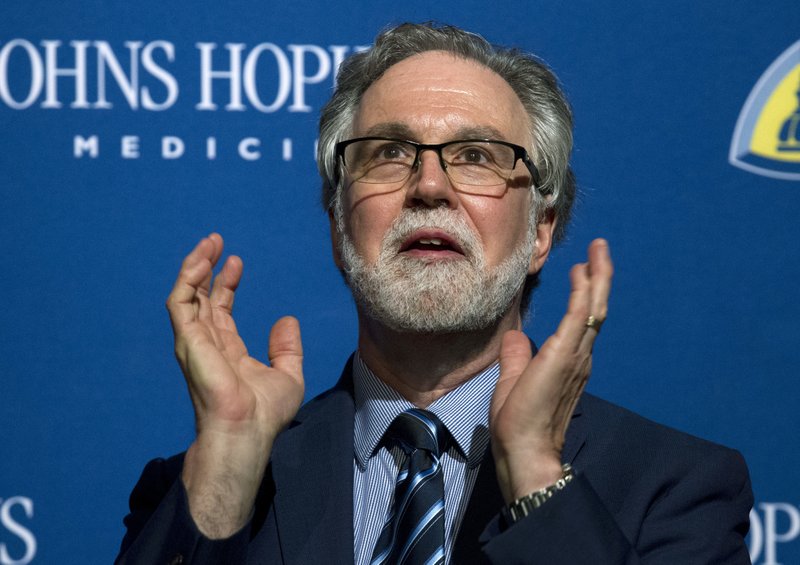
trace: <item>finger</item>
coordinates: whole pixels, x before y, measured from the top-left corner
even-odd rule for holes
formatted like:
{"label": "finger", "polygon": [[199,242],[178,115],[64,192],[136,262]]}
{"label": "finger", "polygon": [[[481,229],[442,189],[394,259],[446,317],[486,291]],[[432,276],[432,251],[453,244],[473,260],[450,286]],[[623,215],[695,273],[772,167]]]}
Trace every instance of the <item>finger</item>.
{"label": "finger", "polygon": [[[608,244],[604,239],[596,239],[588,246],[588,263],[575,265],[570,273],[572,289],[567,312],[556,333],[573,350],[584,348],[591,349],[600,327],[607,315],[607,308],[613,271]],[[595,323],[592,327],[589,323],[590,319]]]}
{"label": "finger", "polygon": [[207,258],[210,263],[211,268],[199,283],[197,288],[202,291],[207,295],[209,291],[210,287],[213,269],[220,257],[224,248],[222,237],[217,233],[211,233],[206,239],[210,245]]}
{"label": "finger", "polygon": [[532,359],[532,352],[530,342],[523,332],[511,330],[504,334],[501,346],[500,355],[500,380],[510,379],[514,379],[522,374]]}
{"label": "finger", "polygon": [[166,304],[175,330],[181,325],[196,320],[196,314],[194,303],[199,287],[204,279],[210,276],[213,266],[212,262],[215,252],[215,242],[209,238],[203,238],[186,257],[183,262],[177,278]]}
{"label": "finger", "polygon": [[212,308],[219,309],[230,315],[234,304],[234,295],[242,276],[243,268],[242,260],[237,256],[230,256],[226,260],[220,273],[215,277],[210,297],[210,303]]}
{"label": "finger", "polygon": [[215,266],[221,256],[224,248],[224,242],[222,236],[216,232],[212,232],[208,237],[209,241],[210,239],[214,245],[214,251],[211,260]]}
{"label": "finger", "polygon": [[196,302],[195,306],[197,311],[197,318],[204,321],[210,322],[212,318],[211,306],[208,299],[210,292],[210,288],[213,275],[213,270],[222,254],[224,246],[222,238],[218,233],[212,233],[206,238],[211,242],[212,246],[211,254],[209,258],[211,268],[198,285],[195,298]]}
{"label": "finger", "polygon": [[297,381],[302,382],[302,370],[303,352],[299,324],[295,317],[287,316],[278,320],[274,325],[270,333],[268,355],[271,366],[291,376]]}
{"label": "finger", "polygon": [[553,337],[555,343],[561,344],[570,351],[577,351],[580,346],[587,329],[585,325],[590,312],[591,283],[588,273],[588,266],[585,262],[574,266],[570,272],[571,290],[566,313],[562,319]]}
{"label": "finger", "polygon": [[[602,239],[595,239],[589,247],[589,258],[588,269],[591,282],[590,314],[601,323],[606,319],[608,311],[608,301],[613,273],[613,268],[608,243]],[[599,327],[595,328],[599,331]]]}

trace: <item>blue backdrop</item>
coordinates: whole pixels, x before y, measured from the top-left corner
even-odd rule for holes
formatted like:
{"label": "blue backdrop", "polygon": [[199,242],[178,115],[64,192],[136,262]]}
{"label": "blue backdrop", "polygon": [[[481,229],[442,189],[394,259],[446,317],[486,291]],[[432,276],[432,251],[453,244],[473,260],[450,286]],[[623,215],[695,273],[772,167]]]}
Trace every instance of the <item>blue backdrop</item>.
{"label": "blue backdrop", "polygon": [[0,5],[0,160],[3,326],[0,336],[0,563],[108,563],[117,552],[129,492],[147,459],[184,450],[193,437],[192,409],[172,351],[172,336],[163,304],[182,258],[200,237],[216,229],[246,264],[237,303],[239,328],[253,351],[265,351],[268,328],[281,314],[296,314],[303,330],[308,397],[331,385],[356,341],[356,322],[350,297],[333,265],[313,157],[318,109],[330,94],[336,64],[388,23],[434,19],[467,27],[498,43],[516,45],[540,55],[557,71],[574,106],[577,130],[573,162],[582,190],[568,240],[551,255],[527,330],[540,343],[553,331],[566,305],[569,269],[596,235],[609,239],[616,267],[609,317],[598,342],[591,391],[657,420],[739,449],[749,462],[756,496],[750,547],[755,564],[800,563],[800,454],[796,448],[800,319],[797,299],[800,192],[800,110],[800,6],[795,0],[628,3],[528,1],[389,2],[135,2],[12,0]]}

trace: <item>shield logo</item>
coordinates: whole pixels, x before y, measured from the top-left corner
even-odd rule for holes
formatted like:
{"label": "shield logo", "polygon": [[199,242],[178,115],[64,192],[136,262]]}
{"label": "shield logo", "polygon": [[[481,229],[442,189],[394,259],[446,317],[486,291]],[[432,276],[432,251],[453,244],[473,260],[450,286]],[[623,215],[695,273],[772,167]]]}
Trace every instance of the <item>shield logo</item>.
{"label": "shield logo", "polygon": [[781,54],[762,75],[751,91],[739,115],[733,136],[728,160],[732,165],[759,175],[786,180],[800,180],[800,40]]}

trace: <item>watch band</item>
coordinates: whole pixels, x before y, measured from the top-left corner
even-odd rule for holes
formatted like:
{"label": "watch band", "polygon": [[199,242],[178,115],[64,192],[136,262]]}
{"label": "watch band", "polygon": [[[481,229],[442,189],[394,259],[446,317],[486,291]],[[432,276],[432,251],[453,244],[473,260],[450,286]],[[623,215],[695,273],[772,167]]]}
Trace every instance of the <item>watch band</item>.
{"label": "watch band", "polygon": [[562,464],[562,476],[557,480],[555,484],[551,485],[515,500],[507,506],[503,508],[501,512],[507,524],[510,525],[525,517],[541,506],[551,498],[558,492],[562,490],[573,480],[574,476],[573,469],[569,463]]}

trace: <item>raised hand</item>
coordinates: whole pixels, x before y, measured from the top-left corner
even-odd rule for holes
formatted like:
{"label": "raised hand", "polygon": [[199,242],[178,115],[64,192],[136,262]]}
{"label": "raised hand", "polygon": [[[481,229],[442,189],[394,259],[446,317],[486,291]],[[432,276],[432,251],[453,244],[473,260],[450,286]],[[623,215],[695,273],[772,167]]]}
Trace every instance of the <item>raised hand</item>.
{"label": "raised hand", "polygon": [[175,336],[175,353],[186,380],[195,411],[197,436],[186,455],[182,478],[188,494],[191,513],[201,531],[211,538],[227,537],[243,526],[248,518],[271,451],[273,441],[298,410],[303,398],[302,349],[298,322],[293,318],[282,318],[271,329],[269,347],[270,367],[250,356],[236,328],[232,313],[235,291],[242,276],[243,264],[237,256],[228,257],[211,287],[213,269],[222,255],[223,241],[219,234],[212,234],[202,240],[185,259],[167,304]]}
{"label": "raised hand", "polygon": [[592,348],[600,326],[605,319],[613,270],[607,242],[597,239],[588,248],[588,263],[575,265],[570,274],[572,288],[567,311],[554,335],[548,338],[533,359],[528,338],[518,330],[505,333],[500,354],[500,377],[493,396],[490,418],[493,450],[501,491],[508,502],[555,483],[561,475],[561,454],[569,421],[591,372]]}

